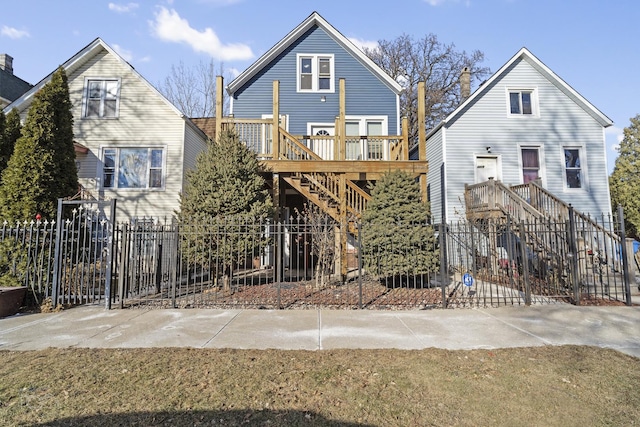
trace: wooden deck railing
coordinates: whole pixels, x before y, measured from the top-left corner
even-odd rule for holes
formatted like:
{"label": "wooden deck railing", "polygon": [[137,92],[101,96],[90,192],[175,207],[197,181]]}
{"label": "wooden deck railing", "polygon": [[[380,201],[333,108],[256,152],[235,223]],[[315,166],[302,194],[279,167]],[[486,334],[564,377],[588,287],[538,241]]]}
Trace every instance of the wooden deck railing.
{"label": "wooden deck railing", "polygon": [[239,138],[250,150],[255,152],[260,159],[269,159],[273,158],[272,136],[272,127],[273,121],[270,119],[238,119],[231,117],[223,118],[222,125],[222,130],[230,130],[235,132]]}
{"label": "wooden deck railing", "polygon": [[465,185],[465,200],[467,215],[468,217],[476,215],[494,214],[496,216],[509,214],[515,221],[535,221],[545,217],[542,213],[529,204],[521,197],[499,181],[491,179],[485,182],[471,185]]}
{"label": "wooden deck railing", "polygon": [[[388,160],[393,161],[408,160],[408,142],[404,136],[382,135],[370,135],[366,136],[345,136],[345,160]],[[279,131],[280,137],[279,160],[336,160],[338,148],[338,137],[331,135],[292,135],[280,127]],[[233,130],[238,135],[240,140],[261,159],[273,159],[274,148],[272,139],[273,119],[239,119],[231,117],[222,118],[222,130]]]}

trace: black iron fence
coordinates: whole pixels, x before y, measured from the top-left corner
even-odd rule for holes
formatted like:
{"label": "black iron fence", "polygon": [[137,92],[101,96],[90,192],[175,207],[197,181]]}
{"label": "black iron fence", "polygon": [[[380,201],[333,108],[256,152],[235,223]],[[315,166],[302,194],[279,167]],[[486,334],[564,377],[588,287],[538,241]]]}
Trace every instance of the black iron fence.
{"label": "black iron fence", "polygon": [[433,225],[388,223],[384,225],[361,223],[339,224],[329,218],[290,218],[285,221],[214,220],[189,223],[142,221],[113,224],[114,205],[79,203],[62,204],[57,220],[2,225],[0,232],[0,281],[28,285],[37,303],[49,297],[54,304],[100,303],[108,307],[326,308],[358,308],[415,309],[542,304],[630,304],[630,288],[636,266],[626,261],[632,258],[611,217],[594,228],[574,221],[519,223],[507,219]]}

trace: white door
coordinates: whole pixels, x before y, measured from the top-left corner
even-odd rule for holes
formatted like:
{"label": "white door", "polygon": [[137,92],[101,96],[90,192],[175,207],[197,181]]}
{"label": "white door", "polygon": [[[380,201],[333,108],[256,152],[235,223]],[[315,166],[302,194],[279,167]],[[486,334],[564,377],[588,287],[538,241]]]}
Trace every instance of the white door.
{"label": "white door", "polygon": [[499,175],[498,166],[498,161],[497,157],[493,156],[476,156],[475,183],[479,183],[484,182],[492,178],[496,180],[500,179]]}
{"label": "white door", "polygon": [[[313,137],[309,142],[309,148],[316,154],[325,160],[333,160],[333,154],[335,129],[334,126],[328,125],[311,125],[311,135]],[[328,138],[323,138],[324,135]]]}

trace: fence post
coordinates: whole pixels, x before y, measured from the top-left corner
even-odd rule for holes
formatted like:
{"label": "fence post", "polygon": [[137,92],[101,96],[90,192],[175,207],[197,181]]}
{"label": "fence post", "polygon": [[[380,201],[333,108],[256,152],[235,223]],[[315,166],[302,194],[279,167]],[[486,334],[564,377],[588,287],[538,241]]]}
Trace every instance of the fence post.
{"label": "fence post", "polygon": [[626,241],[626,236],[624,220],[624,216],[623,207],[620,205],[618,205],[618,218],[620,225],[621,254],[623,266],[624,281],[625,291],[625,295],[626,305],[631,306],[631,294],[630,285],[631,281],[630,272],[628,261],[630,259],[627,252]]}
{"label": "fence post", "polygon": [[116,199],[112,199],[110,203],[110,231],[107,246],[108,250],[106,271],[105,276],[105,309],[111,309],[111,295],[112,273],[112,263],[114,259],[113,255],[114,247],[114,235],[116,232],[116,223],[115,219],[116,211]]}
{"label": "fence post", "polygon": [[447,227],[445,222],[441,222],[440,226],[439,235],[440,257],[440,277],[441,284],[442,302],[443,308],[447,308],[447,298],[446,294],[447,276],[447,255],[446,238],[445,234]]}
{"label": "fence post", "polygon": [[530,306],[531,304],[531,289],[529,279],[529,265],[527,253],[527,249],[525,225],[524,220],[520,220],[520,240],[522,263],[522,277],[524,282],[525,292],[525,305]]}
{"label": "fence post", "polygon": [[277,308],[282,310],[281,301],[281,276],[282,272],[283,240],[283,234],[282,223],[279,219],[276,224],[277,230],[276,246],[275,255],[275,266],[274,270],[276,283],[277,283]]}
{"label": "fence post", "polygon": [[568,238],[571,275],[570,273],[573,289],[573,296],[575,305],[580,305],[580,287],[578,277],[578,258],[576,236],[576,228],[574,214],[574,208],[569,204],[569,234]]}
{"label": "fence post", "polygon": [[56,309],[60,282],[61,249],[62,239],[62,214],[63,198],[58,198],[58,206],[56,220],[56,235],[55,239],[54,262],[54,267],[52,289],[52,307]]}

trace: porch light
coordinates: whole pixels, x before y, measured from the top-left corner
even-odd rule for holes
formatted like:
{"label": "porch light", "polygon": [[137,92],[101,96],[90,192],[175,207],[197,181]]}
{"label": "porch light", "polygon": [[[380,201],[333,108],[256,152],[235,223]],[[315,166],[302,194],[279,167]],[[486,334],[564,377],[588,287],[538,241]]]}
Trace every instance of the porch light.
{"label": "porch light", "polygon": [[324,96],[321,96],[320,101],[322,102],[326,102],[326,96],[322,95]]}

